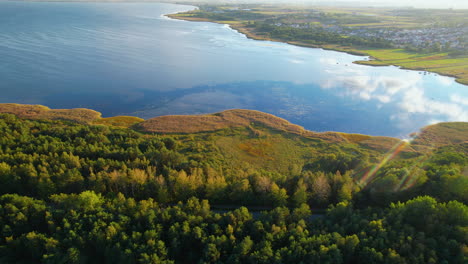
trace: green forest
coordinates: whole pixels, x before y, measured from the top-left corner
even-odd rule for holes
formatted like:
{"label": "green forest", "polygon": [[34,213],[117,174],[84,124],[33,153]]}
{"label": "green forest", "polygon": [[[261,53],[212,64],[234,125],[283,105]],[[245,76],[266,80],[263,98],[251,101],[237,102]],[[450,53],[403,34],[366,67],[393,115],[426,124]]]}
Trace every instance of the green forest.
{"label": "green forest", "polygon": [[[432,127],[431,133],[422,134],[410,143],[365,135],[333,134],[345,140],[335,140],[306,136],[258,123],[195,133],[157,133],[145,131],[138,124],[127,127],[69,120],[35,119],[21,118],[12,114],[0,114],[0,263],[412,263],[468,263],[468,128],[466,123],[447,123]],[[457,142],[444,140],[438,130],[451,133],[448,138],[462,138]],[[382,148],[385,141],[397,143]]]}

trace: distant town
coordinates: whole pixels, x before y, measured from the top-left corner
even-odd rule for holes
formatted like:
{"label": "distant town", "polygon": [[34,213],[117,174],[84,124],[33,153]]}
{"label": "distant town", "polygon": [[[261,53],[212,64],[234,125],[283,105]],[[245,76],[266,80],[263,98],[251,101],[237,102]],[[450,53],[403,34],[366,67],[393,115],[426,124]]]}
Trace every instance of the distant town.
{"label": "distant town", "polygon": [[244,5],[201,5],[197,10],[170,15],[173,18],[192,21],[208,21],[225,24],[253,39],[285,42],[296,45],[328,49],[347,52],[352,54],[370,56],[371,60],[356,61],[356,63],[375,66],[394,65],[409,69],[426,71],[456,77],[458,82],[468,85],[468,10],[456,9],[377,8],[371,7],[338,7],[283,5],[271,5],[248,4]]}
{"label": "distant town", "polygon": [[[468,26],[460,24],[455,27],[451,27],[415,29],[387,28],[350,27],[346,27],[334,25],[321,25],[326,31],[339,34],[372,39],[373,38],[382,38],[392,43],[395,47],[400,48],[412,47],[425,49],[430,48],[441,51],[444,50],[466,50],[467,46]],[[295,23],[291,24],[275,23],[275,26],[287,26],[295,28],[313,28],[318,26],[314,24],[306,23],[299,24]]]}
{"label": "distant town", "polygon": [[[260,21],[274,27],[287,27],[296,29],[315,30],[367,39],[382,39],[390,43],[392,47],[419,51],[427,49],[435,51],[468,51],[468,14],[463,17],[463,11],[448,10],[444,11],[438,10],[429,15],[425,9],[423,15],[419,10],[385,10],[374,8],[356,11],[347,9],[340,10],[308,9],[296,9],[288,8],[282,13],[278,11],[271,11],[272,7],[258,6],[252,6],[248,8],[241,6],[222,7],[216,6],[202,6],[201,10],[223,16],[236,18],[241,17],[256,16],[255,21]],[[454,15],[450,18],[442,18],[444,17]]]}

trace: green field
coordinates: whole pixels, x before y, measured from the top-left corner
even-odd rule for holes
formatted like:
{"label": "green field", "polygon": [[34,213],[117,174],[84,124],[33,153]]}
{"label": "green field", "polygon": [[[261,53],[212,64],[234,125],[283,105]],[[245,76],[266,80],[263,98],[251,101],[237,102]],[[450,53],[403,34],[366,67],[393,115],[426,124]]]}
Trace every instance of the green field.
{"label": "green field", "polygon": [[463,84],[468,84],[468,57],[460,58],[451,58],[446,52],[438,53],[414,53],[406,51],[402,49],[375,49],[371,50],[359,50],[371,56],[374,59],[370,61],[359,61],[356,63],[373,66],[384,65],[394,65],[409,69],[428,71],[450,76],[457,77],[457,81]]}

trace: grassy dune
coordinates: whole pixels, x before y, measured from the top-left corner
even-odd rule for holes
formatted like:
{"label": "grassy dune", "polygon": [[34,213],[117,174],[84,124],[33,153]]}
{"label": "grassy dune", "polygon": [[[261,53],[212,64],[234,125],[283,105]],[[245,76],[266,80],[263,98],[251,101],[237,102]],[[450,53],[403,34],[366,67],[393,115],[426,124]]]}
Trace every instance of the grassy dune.
{"label": "grassy dune", "polygon": [[138,127],[147,132],[168,133],[191,133],[213,131],[219,130],[232,127],[248,126],[255,122],[273,128],[297,134],[302,134],[306,131],[302,127],[289,123],[288,121],[278,117],[258,111],[237,109],[235,110],[229,110],[218,113],[205,115],[185,115],[163,116],[153,118],[141,123]]}
{"label": "grassy dune", "polygon": [[51,109],[47,107],[40,105],[33,105],[11,104],[0,104],[0,113],[11,113],[23,118],[38,119],[64,120],[68,120],[83,123],[90,123],[96,120],[101,118],[101,113],[93,110],[81,108],[71,109]]}
{"label": "grassy dune", "polygon": [[235,110],[229,110],[214,114],[200,115],[185,115],[163,116],[150,119],[135,126],[138,130],[146,132],[170,134],[185,134],[205,132],[211,132],[225,129],[229,129],[241,127],[249,127],[254,134],[260,133],[254,127],[266,128],[293,134],[309,138],[319,139],[331,142],[347,142],[348,140],[341,133],[331,132],[326,132],[318,133],[306,130],[302,127],[291,123],[283,119],[276,116],[258,111],[237,109]]}
{"label": "grassy dune", "polygon": [[[284,119],[259,111],[238,109],[203,115],[183,115],[161,116],[146,120],[137,117],[127,116],[121,116],[101,118],[101,113],[88,109],[52,109],[39,105],[0,104],[0,113],[9,113],[27,119],[66,120],[82,123],[133,129],[144,133],[169,134],[183,138],[200,137],[215,137],[211,140],[228,155],[236,153],[244,158],[240,159],[246,162],[257,160],[268,163],[278,162],[278,158],[272,158],[271,154],[275,153],[275,157],[283,153],[294,153],[301,156],[311,155],[310,150],[304,151],[302,147],[316,144],[331,143],[345,146],[346,145],[362,148],[379,153],[390,151],[397,145],[402,144],[401,140],[396,138],[336,132],[315,132],[307,130]],[[415,133],[415,139],[403,148],[403,152],[416,152],[425,151],[429,148],[447,145],[464,144],[468,143],[468,122],[449,122],[429,126],[422,129],[420,133]],[[281,157],[288,160],[289,158]]]}
{"label": "grassy dune", "polygon": [[468,144],[468,122],[445,122],[432,125],[422,128],[420,133],[414,135],[416,136],[412,144],[418,145],[435,146],[439,146],[459,144]]}
{"label": "grassy dune", "polygon": [[[130,129],[145,134],[145,137],[171,138],[176,140],[181,148],[181,152],[188,153],[196,152],[199,158],[209,163],[223,162],[226,167],[243,175],[251,173],[250,169],[276,172],[270,177],[279,177],[279,175],[294,175],[300,173],[300,169],[312,160],[324,155],[342,153],[350,153],[354,156],[364,157],[368,156],[371,161],[376,162],[380,160],[398,147],[401,151],[402,157],[411,157],[430,152],[436,147],[451,144],[456,144],[463,147],[464,142],[468,141],[468,123],[444,123],[424,128],[417,138],[411,143],[406,143],[397,138],[373,136],[335,132],[313,132],[275,116],[257,111],[247,110],[230,110],[213,114],[185,116],[163,116],[150,119],[146,121],[136,117],[122,116],[100,118],[100,113],[87,109],[53,110],[43,106],[33,105],[0,104],[0,113],[11,113],[26,119],[55,119],[75,121],[92,125],[103,125],[118,129]],[[367,164],[364,160],[356,169],[361,170]]]}

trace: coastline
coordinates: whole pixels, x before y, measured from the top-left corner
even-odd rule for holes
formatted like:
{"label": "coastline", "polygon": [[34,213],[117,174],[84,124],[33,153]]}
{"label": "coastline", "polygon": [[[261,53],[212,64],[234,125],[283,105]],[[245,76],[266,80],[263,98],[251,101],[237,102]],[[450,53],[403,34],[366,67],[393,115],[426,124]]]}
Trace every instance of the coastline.
{"label": "coastline", "polygon": [[209,22],[219,24],[227,25],[232,29],[244,35],[250,39],[264,41],[270,41],[283,43],[308,48],[317,48],[321,49],[347,53],[348,54],[359,56],[365,56],[369,58],[368,60],[357,60],[352,62],[356,64],[376,67],[387,66],[395,66],[405,70],[428,72],[434,73],[443,76],[454,78],[457,83],[468,86],[468,78],[454,74],[445,73],[419,67],[409,67],[392,63],[388,63],[377,58],[362,50],[349,47],[341,47],[333,44],[325,45],[315,45],[297,41],[287,41],[261,36],[251,31],[246,27],[242,26],[242,22],[233,23],[233,21],[218,21],[206,18],[192,17],[183,15],[192,11],[186,11],[173,14],[165,14],[166,17],[173,19],[194,22]]}
{"label": "coastline", "polygon": [[214,133],[226,129],[244,128],[255,134],[262,133],[250,125],[253,124],[268,129],[313,140],[320,140],[331,143],[350,143],[362,145],[368,148],[381,151],[387,151],[398,145],[405,146],[404,152],[425,152],[434,144],[441,146],[466,142],[466,131],[468,127],[468,122],[442,122],[421,127],[418,132],[412,133],[416,136],[410,141],[395,137],[333,131],[318,132],[306,129],[287,120],[261,111],[242,109],[232,109],[210,114],[186,115],[171,115],[159,116],[145,120],[134,116],[122,116],[102,117],[101,113],[94,110],[85,108],[63,109],[52,109],[43,105],[35,105],[8,103],[0,103],[0,114],[12,114],[20,118],[35,120],[58,120],[72,122],[85,125],[99,125],[122,128],[126,128],[145,133],[167,135],[173,134],[182,135],[205,133]]}

